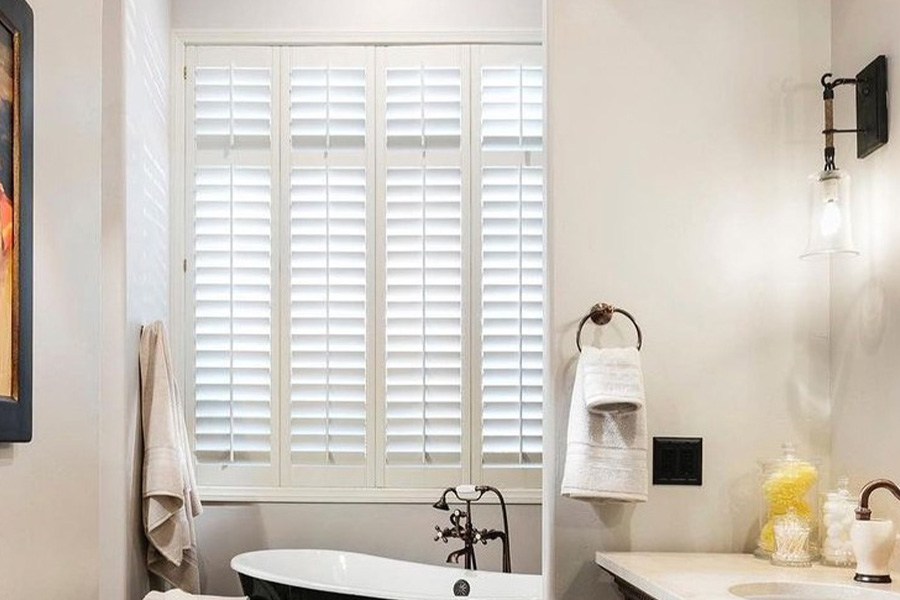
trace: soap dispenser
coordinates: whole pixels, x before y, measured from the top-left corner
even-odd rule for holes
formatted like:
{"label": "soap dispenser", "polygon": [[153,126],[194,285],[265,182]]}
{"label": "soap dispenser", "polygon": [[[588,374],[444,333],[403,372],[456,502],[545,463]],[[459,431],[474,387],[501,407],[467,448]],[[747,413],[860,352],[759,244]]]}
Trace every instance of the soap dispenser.
{"label": "soap dispenser", "polygon": [[872,519],[869,504],[870,495],[877,489],[883,488],[889,491],[900,501],[900,489],[894,482],[884,479],[877,479],[866,484],[861,491],[858,508],[856,510],[856,520],[851,529],[851,540],[857,563],[857,570],[854,578],[857,582],[891,584],[890,567],[891,556],[896,542],[897,532],[893,522],[885,519]]}

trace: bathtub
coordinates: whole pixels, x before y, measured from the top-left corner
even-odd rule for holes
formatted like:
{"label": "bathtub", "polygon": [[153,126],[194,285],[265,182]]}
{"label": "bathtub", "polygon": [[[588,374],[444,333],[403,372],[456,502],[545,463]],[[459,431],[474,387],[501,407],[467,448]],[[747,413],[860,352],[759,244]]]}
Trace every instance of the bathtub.
{"label": "bathtub", "polygon": [[391,600],[453,600],[464,595],[477,600],[540,600],[542,592],[541,575],[508,574],[482,571],[467,571],[457,568],[422,564],[342,551],[316,550],[265,550],[238,555],[231,562],[231,566],[239,575],[244,592],[253,600],[350,600],[363,598]]}

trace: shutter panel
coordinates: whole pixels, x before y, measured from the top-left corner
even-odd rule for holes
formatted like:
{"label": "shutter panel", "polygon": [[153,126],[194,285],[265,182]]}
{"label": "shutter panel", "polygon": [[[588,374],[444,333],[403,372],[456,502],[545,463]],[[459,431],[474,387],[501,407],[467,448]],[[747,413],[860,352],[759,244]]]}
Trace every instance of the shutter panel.
{"label": "shutter panel", "polygon": [[274,409],[273,319],[274,257],[273,238],[274,170],[272,114],[274,97],[273,51],[266,49],[194,48],[189,55],[193,76],[188,91],[195,113],[188,126],[189,223],[191,266],[190,279],[193,374],[188,390],[193,397],[195,450],[201,484],[232,483],[270,485],[277,482]]}
{"label": "shutter panel", "polygon": [[474,192],[479,195],[478,208],[480,288],[480,424],[481,443],[479,464],[482,480],[507,487],[539,487],[542,456],[542,427],[544,336],[544,197],[542,165],[543,83],[540,49],[528,47],[511,48],[483,47],[476,50],[475,76],[480,99],[475,110],[479,142],[474,154],[479,179]]}
{"label": "shutter panel", "polygon": [[468,201],[468,116],[463,109],[463,99],[468,97],[467,50],[462,48],[385,48],[379,68],[385,113],[380,125],[386,149],[382,175],[383,187],[384,275],[383,420],[384,484],[389,487],[422,487],[463,481],[468,475],[468,411],[467,342],[464,303],[467,298],[466,208]]}
{"label": "shutter panel", "polygon": [[369,119],[373,53],[372,49],[331,47],[290,49],[290,110],[289,173],[290,195],[289,235],[290,239],[289,291],[290,321],[289,383],[290,479],[297,486],[367,486],[370,436],[370,418],[368,374],[369,340],[369,263],[370,259],[368,229],[374,158]]}
{"label": "shutter panel", "polygon": [[542,448],[543,340],[543,179],[540,167],[484,167],[482,174],[482,339],[483,462],[500,465],[525,463],[540,464]]}

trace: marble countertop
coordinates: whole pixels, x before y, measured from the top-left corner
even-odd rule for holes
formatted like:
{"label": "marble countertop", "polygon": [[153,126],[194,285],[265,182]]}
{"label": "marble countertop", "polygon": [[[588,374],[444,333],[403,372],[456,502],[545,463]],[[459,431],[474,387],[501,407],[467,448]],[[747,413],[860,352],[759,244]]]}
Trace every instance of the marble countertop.
{"label": "marble countertop", "polygon": [[894,583],[889,585],[860,584],[853,581],[854,570],[816,565],[810,568],[776,567],[749,554],[711,554],[623,552],[597,552],[595,562],[610,573],[659,600],[735,600],[736,596],[728,592],[730,587],[738,584],[760,582],[775,582],[837,584],[853,587],[862,587],[897,593],[900,600],[900,575],[893,575]]}

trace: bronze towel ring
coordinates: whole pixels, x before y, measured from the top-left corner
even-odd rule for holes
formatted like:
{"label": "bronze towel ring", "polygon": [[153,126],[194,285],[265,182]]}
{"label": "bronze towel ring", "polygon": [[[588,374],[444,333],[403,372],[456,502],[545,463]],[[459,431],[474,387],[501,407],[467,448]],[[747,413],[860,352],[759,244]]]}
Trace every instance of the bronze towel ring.
{"label": "bronze towel ring", "polygon": [[635,328],[637,335],[637,349],[640,350],[642,346],[642,331],[635,318],[626,310],[618,308],[606,303],[598,303],[593,306],[588,314],[585,315],[580,321],[576,335],[576,345],[580,353],[582,349],[580,338],[583,327],[589,319],[598,326],[602,326],[608,324],[611,320],[614,313],[618,313],[628,318]]}

